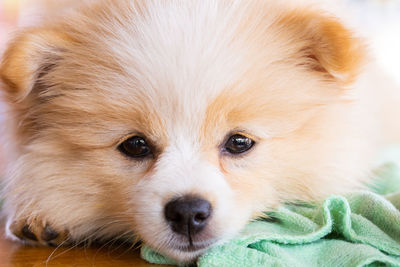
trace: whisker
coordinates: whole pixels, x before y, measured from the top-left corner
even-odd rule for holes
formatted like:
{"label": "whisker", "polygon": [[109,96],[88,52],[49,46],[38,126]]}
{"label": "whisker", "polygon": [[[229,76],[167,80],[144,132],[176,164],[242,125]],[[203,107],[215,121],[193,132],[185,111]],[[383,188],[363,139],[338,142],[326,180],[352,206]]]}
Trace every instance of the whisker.
{"label": "whisker", "polygon": [[70,241],[68,236],[68,238],[62,242],[58,245],[57,246],[51,253],[48,257],[46,261],[45,260],[46,267],[48,266],[49,262],[52,258],[53,257],[53,259],[60,256],[61,255],[62,255],[71,250],[75,247],[74,246],[65,250],[59,254],[57,254],[54,258],[53,256],[56,252],[59,248],[60,248],[66,243],[69,241]]}
{"label": "whisker", "polygon": [[109,257],[110,256],[112,255],[110,254],[118,250],[126,244],[128,243],[132,243],[129,245],[129,249],[127,249],[123,252],[118,255],[118,257],[122,256],[123,255],[134,248],[134,243],[131,242],[134,240],[129,240],[129,238],[125,238],[118,246],[114,247],[113,244],[121,238],[121,237],[126,236],[134,238],[134,235],[132,229],[131,231],[127,231],[121,235],[114,239],[114,241],[109,248],[108,253]]}
{"label": "whisker", "polygon": [[46,266],[47,267],[49,262],[53,259],[54,259],[60,256],[85,243],[88,243],[85,245],[83,245],[85,249],[89,247],[91,244],[91,239],[106,228],[113,224],[117,223],[121,223],[123,221],[118,220],[114,220],[102,225],[101,227],[97,229],[88,236],[86,237],[82,240],[75,242],[71,242],[74,244],[73,245],[67,248],[59,254],[55,255],[56,251],[64,245],[70,241],[72,241],[69,237],[58,245],[57,246],[50,254],[45,262]]}
{"label": "whisker", "polygon": [[100,250],[109,245],[113,245],[118,239],[118,238],[122,238],[121,237],[130,233],[134,231],[133,230],[129,230],[125,232],[115,237],[114,237],[110,240],[103,244],[102,245],[100,248],[98,248],[94,256],[94,258],[95,258]]}

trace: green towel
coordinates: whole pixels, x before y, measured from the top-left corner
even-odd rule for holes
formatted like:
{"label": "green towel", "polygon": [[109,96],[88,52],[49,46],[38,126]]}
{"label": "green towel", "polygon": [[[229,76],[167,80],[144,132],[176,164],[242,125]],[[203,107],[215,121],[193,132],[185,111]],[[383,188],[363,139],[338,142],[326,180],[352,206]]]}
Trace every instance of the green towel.
{"label": "green towel", "polygon": [[[275,220],[259,220],[249,223],[237,237],[223,244],[211,248],[197,260],[197,266],[284,266],[293,267],[302,266],[306,267],[359,266],[400,266],[400,165],[393,163],[387,163],[377,170],[377,174],[380,178],[372,187],[376,193],[368,192],[356,192],[345,197],[332,195],[319,204],[294,204],[283,206],[272,212],[266,213]],[[141,252],[142,258],[152,263],[163,264],[180,265],[175,262],[162,256],[148,247],[143,246]]]}

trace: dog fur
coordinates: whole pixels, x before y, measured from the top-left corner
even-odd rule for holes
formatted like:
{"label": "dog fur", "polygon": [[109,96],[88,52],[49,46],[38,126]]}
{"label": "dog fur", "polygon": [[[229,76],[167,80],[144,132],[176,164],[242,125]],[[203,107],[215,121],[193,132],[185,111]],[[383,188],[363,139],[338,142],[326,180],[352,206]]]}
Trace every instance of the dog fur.
{"label": "dog fur", "polygon": [[[47,224],[59,233],[56,244],[135,235],[155,249],[179,261],[191,261],[211,245],[229,239],[251,219],[283,202],[302,200],[315,201],[332,194],[340,194],[363,187],[370,172],[372,160],[386,132],[396,136],[400,132],[391,119],[398,116],[382,95],[395,101],[381,81],[370,77],[378,74],[368,65],[369,57],[363,43],[335,17],[306,5],[296,5],[287,1],[229,0],[109,1],[100,0],[42,26],[22,29],[10,43],[2,59],[0,72],[4,98],[8,105],[8,118],[4,132],[8,162],[7,174],[4,180],[4,213],[7,218],[7,233],[10,238],[22,237],[21,231],[26,224],[39,241],[25,241],[31,244],[47,244],[41,237]],[[198,195],[210,201],[213,208],[212,218],[195,242],[202,250],[184,251],[187,240],[173,233],[163,219],[163,206],[172,198],[186,194]],[[153,157],[145,160],[132,160],[121,154],[117,147],[124,139],[139,134],[149,140],[153,148]],[[229,135],[240,132],[256,141],[255,147],[243,155],[233,156],[221,152],[221,146]]]}

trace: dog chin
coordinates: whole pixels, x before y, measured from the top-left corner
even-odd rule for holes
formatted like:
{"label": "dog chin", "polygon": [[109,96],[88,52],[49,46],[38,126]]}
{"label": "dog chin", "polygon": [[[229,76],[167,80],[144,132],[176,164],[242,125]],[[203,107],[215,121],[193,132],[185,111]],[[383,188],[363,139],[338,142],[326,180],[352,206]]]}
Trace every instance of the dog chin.
{"label": "dog chin", "polygon": [[215,239],[210,240],[190,243],[185,241],[180,241],[176,240],[168,244],[168,247],[164,247],[160,249],[160,253],[170,258],[175,260],[180,263],[190,263],[194,261],[201,255],[206,251],[217,244],[222,241]]}
{"label": "dog chin", "polygon": [[177,246],[175,247],[171,246],[170,248],[166,249],[163,250],[163,254],[168,257],[175,260],[181,264],[184,263],[182,264],[188,263],[188,264],[193,262],[208,249],[213,245],[208,245],[210,246],[193,247],[187,246]]}

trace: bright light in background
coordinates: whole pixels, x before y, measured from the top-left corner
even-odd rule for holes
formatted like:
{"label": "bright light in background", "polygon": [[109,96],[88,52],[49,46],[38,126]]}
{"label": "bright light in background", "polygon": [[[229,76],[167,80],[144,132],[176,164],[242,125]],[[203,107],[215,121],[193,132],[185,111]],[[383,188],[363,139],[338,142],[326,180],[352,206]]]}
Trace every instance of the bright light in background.
{"label": "bright light in background", "polygon": [[11,23],[18,20],[18,13],[20,9],[21,1],[22,0],[0,0],[0,19],[1,21],[5,21]]}
{"label": "bright light in background", "polygon": [[11,30],[14,29],[17,24],[19,17],[19,12],[21,5],[22,0],[0,0],[0,52],[2,51],[2,47],[3,47],[6,41],[6,38]]}
{"label": "bright light in background", "polygon": [[373,54],[385,72],[389,74],[400,84],[400,0],[343,0],[348,13],[350,13],[352,22],[354,22],[359,30],[366,36],[372,50]]}
{"label": "bright light in background", "polygon": [[400,13],[399,18],[397,22],[388,25],[379,32],[376,33],[376,37],[373,37],[373,41],[372,46],[373,49],[379,64],[383,67],[386,72],[395,78],[400,85]]}

